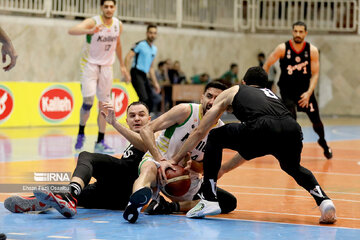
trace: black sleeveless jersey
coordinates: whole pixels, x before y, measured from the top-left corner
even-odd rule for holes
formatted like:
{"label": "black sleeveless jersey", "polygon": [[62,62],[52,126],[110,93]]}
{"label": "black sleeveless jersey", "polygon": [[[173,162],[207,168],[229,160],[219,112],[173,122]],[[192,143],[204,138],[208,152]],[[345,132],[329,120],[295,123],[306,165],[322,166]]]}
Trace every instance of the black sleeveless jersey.
{"label": "black sleeveless jersey", "polygon": [[284,44],[286,45],[285,54],[284,58],[280,59],[280,63],[281,73],[278,85],[280,86],[280,90],[287,90],[291,94],[299,95],[300,96],[303,92],[307,91],[309,86],[311,75],[310,47],[310,43],[305,42],[303,49],[298,52],[293,48],[291,41],[288,41]]}
{"label": "black sleeveless jersey", "polygon": [[245,122],[249,122],[254,120],[260,117],[266,116],[277,117],[282,117],[287,115],[291,116],[290,112],[287,109],[280,99],[270,90],[265,88],[260,88],[244,85],[240,85],[239,90],[235,96],[232,103],[233,113],[240,121]]}
{"label": "black sleeveless jersey", "polygon": [[123,154],[121,159],[119,160],[122,165],[127,167],[127,172],[130,176],[134,176],[136,179],[138,175],[138,166],[141,161],[143,156],[145,153],[137,149],[131,144],[126,148],[126,149]]}

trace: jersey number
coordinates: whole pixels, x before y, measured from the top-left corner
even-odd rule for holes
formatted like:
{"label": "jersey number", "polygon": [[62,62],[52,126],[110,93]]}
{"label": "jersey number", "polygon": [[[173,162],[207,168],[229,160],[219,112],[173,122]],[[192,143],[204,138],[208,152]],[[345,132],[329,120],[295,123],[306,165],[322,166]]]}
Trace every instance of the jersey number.
{"label": "jersey number", "polygon": [[109,51],[111,47],[111,45],[105,45],[105,51]]}
{"label": "jersey number", "polygon": [[264,88],[259,89],[262,90],[266,96],[271,98],[278,99],[278,98],[271,90]]}

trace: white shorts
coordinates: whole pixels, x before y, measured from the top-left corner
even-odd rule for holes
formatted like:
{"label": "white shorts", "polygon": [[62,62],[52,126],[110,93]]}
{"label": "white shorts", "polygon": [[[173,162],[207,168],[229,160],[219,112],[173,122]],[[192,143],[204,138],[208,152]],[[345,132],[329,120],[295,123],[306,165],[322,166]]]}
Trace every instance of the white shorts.
{"label": "white shorts", "polygon": [[81,73],[81,90],[83,97],[91,97],[96,95],[99,101],[106,102],[110,101],[110,97],[113,80],[113,71],[112,66],[105,66],[94,64],[87,62],[82,66]]}
{"label": "white shorts", "polygon": [[[157,180],[157,187],[158,191],[154,192],[152,198],[153,199],[157,199],[157,195],[159,194],[159,189],[166,196],[174,202],[189,201],[193,200],[193,198],[199,190],[201,186],[202,182],[202,178],[195,177],[191,177],[191,183],[190,188],[187,193],[179,197],[174,196],[167,194],[165,190],[163,185],[161,185],[159,180]],[[158,169],[160,166],[160,164],[152,158],[151,154],[147,152],[144,156],[142,160],[139,165],[139,169],[138,170],[140,175],[140,173],[141,167],[144,162],[148,161],[153,162],[156,166]]]}

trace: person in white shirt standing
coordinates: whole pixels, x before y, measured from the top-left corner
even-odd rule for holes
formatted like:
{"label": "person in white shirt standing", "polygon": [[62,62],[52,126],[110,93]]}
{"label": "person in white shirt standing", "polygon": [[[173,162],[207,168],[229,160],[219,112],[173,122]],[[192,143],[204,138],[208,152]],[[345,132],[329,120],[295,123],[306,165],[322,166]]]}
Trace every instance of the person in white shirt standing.
{"label": "person in white shirt standing", "polygon": [[[110,96],[113,80],[113,71],[112,66],[115,60],[115,51],[120,63],[121,72],[127,82],[130,82],[130,76],[126,69],[122,56],[122,50],[120,38],[123,28],[121,21],[113,16],[116,9],[116,0],[101,0],[101,8],[102,14],[85,20],[79,24],[69,29],[68,33],[71,35],[86,35],[86,42],[82,52],[81,65],[81,89],[83,97],[83,104],[80,111],[80,119],[79,130],[75,146],[75,150],[78,152],[82,150],[85,140],[85,135],[84,131],[86,123],[90,115],[90,110],[93,104],[95,94],[100,102],[110,102]],[[114,149],[105,144],[104,138],[106,127],[106,121],[100,114],[101,109],[99,109],[98,122],[99,131],[97,141],[95,145],[94,151],[98,153],[105,153],[109,154],[114,153]]]}

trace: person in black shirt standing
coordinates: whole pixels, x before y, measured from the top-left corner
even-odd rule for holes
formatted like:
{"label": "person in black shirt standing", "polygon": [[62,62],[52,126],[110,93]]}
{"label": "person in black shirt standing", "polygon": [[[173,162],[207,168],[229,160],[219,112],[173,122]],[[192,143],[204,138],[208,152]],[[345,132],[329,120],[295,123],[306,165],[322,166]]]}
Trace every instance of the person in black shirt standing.
{"label": "person in black shirt standing", "polygon": [[[302,146],[302,129],[282,102],[273,92],[265,87],[268,81],[268,77],[265,71],[260,66],[249,68],[243,79],[244,85],[238,85],[222,92],[216,99],[212,107],[204,116],[199,126],[193,131],[180,150],[169,162],[176,164],[197,145],[200,140],[209,132],[207,143],[205,147],[204,163],[204,181],[198,193],[202,200],[192,209],[187,213],[187,217],[194,218],[220,214],[220,209],[216,194],[216,182],[219,176],[224,173],[219,172],[222,159],[222,150],[226,148],[236,150],[246,161],[269,154],[277,158],[282,169],[294,178],[296,182],[311,194],[320,208],[321,214],[320,223],[332,223],[336,221],[335,207],[333,203],[321,188],[311,171],[300,165]],[[234,114],[241,122],[228,124],[209,131],[214,124],[230,106]]]}
{"label": "person in black shirt standing", "polygon": [[320,118],[319,109],[314,93],[315,88],[317,84],[319,76],[319,52],[317,48],[304,40],[307,35],[307,27],[305,23],[301,22],[297,22],[293,24],[292,33],[294,38],[275,47],[276,48],[269,56],[263,67],[267,73],[271,67],[279,58],[280,60],[281,75],[278,83],[281,97],[285,104],[296,120],[296,110],[304,112],[307,114],[313,125],[313,129],[319,135],[318,144],[324,149],[324,155],[327,159],[331,159],[333,155],[331,149],[327,144],[325,137],[324,127]]}

